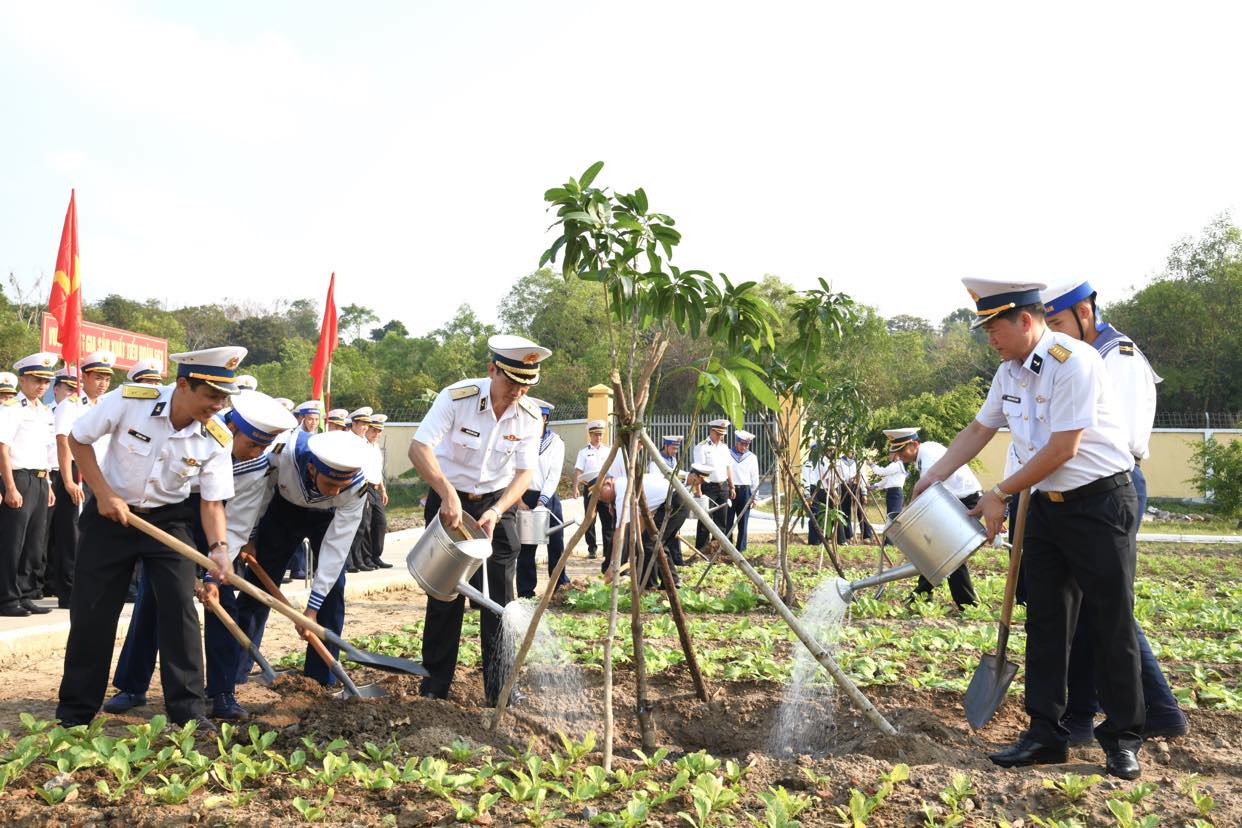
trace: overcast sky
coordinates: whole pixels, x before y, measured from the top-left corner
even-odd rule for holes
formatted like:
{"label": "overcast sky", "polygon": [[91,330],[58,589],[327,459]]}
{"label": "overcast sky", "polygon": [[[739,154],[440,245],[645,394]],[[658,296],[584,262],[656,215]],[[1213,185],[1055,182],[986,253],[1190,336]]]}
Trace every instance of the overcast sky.
{"label": "overcast sky", "polygon": [[774,273],[803,288],[818,276],[885,313],[939,318],[966,303],[962,275],[1092,280],[1106,300],[1131,291],[1161,269],[1171,244],[1225,211],[1242,218],[1238,47],[1242,4],[783,3],[477,2],[464,3],[4,3],[0,11],[0,265],[26,283],[52,268],[70,188],[77,187],[84,287],[87,302],[113,292],[180,305],[225,300],[322,299],[330,271],[338,273],[338,304],[363,303],[421,333],[442,324],[465,301],[490,321],[505,290],[533,268],[550,239],[541,193],[598,160],[608,162],[598,181],[621,190],[644,186],[654,208],[674,215],[685,238],[675,261],[742,279]]}

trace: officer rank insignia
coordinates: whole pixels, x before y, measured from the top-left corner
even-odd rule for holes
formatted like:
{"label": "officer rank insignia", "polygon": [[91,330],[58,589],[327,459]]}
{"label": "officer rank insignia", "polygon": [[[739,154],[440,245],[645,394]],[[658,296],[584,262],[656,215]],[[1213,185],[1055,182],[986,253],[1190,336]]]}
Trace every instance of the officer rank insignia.
{"label": "officer rank insignia", "polygon": [[1120,354],[1129,356],[1133,356],[1135,351],[1134,344],[1131,342],[1121,342],[1117,349]]}
{"label": "officer rank insignia", "polygon": [[480,389],[477,385],[469,385],[450,389],[450,397],[455,401],[465,399],[477,395]]}
{"label": "officer rank insignia", "polygon": [[1070,350],[1059,344],[1055,344],[1048,349],[1048,354],[1058,361],[1059,363],[1063,363],[1070,358],[1072,352]]}
{"label": "officer rank insignia", "polygon": [[231,442],[232,436],[228,429],[217,420],[213,418],[205,424],[205,431],[222,446],[226,446]]}
{"label": "officer rank insignia", "polygon": [[132,384],[127,383],[122,386],[122,396],[126,399],[143,399],[145,400],[154,399],[160,396],[161,388],[157,386],[141,384],[136,383]]}

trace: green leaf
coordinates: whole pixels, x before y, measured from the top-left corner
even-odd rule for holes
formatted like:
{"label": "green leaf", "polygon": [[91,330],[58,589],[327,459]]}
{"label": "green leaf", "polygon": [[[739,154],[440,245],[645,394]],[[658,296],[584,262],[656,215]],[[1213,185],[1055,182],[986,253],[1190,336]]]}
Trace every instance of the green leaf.
{"label": "green leaf", "polygon": [[590,186],[598,174],[602,169],[604,165],[604,161],[598,161],[590,166],[580,177],[578,183],[580,187],[584,189]]}
{"label": "green leaf", "polygon": [[773,411],[779,411],[779,400],[775,394],[762,380],[759,376],[749,370],[739,369],[734,372],[746,390],[756,401]]}

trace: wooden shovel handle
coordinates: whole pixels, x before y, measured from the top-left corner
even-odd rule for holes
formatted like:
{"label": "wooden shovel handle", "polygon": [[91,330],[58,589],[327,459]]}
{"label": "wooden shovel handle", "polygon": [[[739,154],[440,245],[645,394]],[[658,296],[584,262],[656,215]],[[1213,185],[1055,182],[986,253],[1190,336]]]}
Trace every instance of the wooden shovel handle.
{"label": "wooden shovel handle", "polygon": [[[297,626],[311,631],[321,639],[328,633],[323,626],[305,616],[292,607],[276,600],[243,578],[231,578],[229,583],[256,601],[284,615]],[[179,539],[131,512],[128,516],[129,525],[160,542],[169,548],[208,570],[215,569],[215,564],[210,559]]]}
{"label": "wooden shovel handle", "polygon": [[[271,595],[287,606],[291,606],[290,602],[278,586],[265,571],[251,552],[249,544],[240,551],[239,556],[256,575],[263,585]],[[332,665],[336,660],[330,653],[323,642],[319,637],[310,637],[309,642],[326,665]]]}
{"label": "wooden shovel handle", "polygon": [[1007,630],[1011,622],[1012,612],[1016,594],[1018,576],[1022,554],[1023,540],[1031,492],[1029,488],[1023,490],[1020,494],[1014,526],[1014,538],[1010,552],[1010,557],[1001,620],[1001,625]]}
{"label": "wooden shovel handle", "polygon": [[249,649],[251,642],[234,620],[215,598],[208,597],[203,587],[199,587],[196,591],[201,602],[208,608],[243,647]]}

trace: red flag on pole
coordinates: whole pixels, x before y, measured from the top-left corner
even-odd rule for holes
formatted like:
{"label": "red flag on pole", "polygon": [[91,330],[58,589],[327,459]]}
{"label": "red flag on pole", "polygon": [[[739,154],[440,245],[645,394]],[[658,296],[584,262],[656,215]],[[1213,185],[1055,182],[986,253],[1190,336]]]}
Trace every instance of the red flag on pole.
{"label": "red flag on pole", "polygon": [[327,376],[330,376],[330,369],[332,354],[337,345],[337,312],[334,300],[335,273],[332,273],[328,290],[318,346],[310,372],[312,379],[312,399],[322,399]]}
{"label": "red flag on pole", "polygon": [[79,358],[82,313],[79,256],[75,200],[75,194],[72,190],[57,257],[55,274],[47,309],[58,325],[58,340],[61,345],[63,359],[66,365],[75,364]]}

